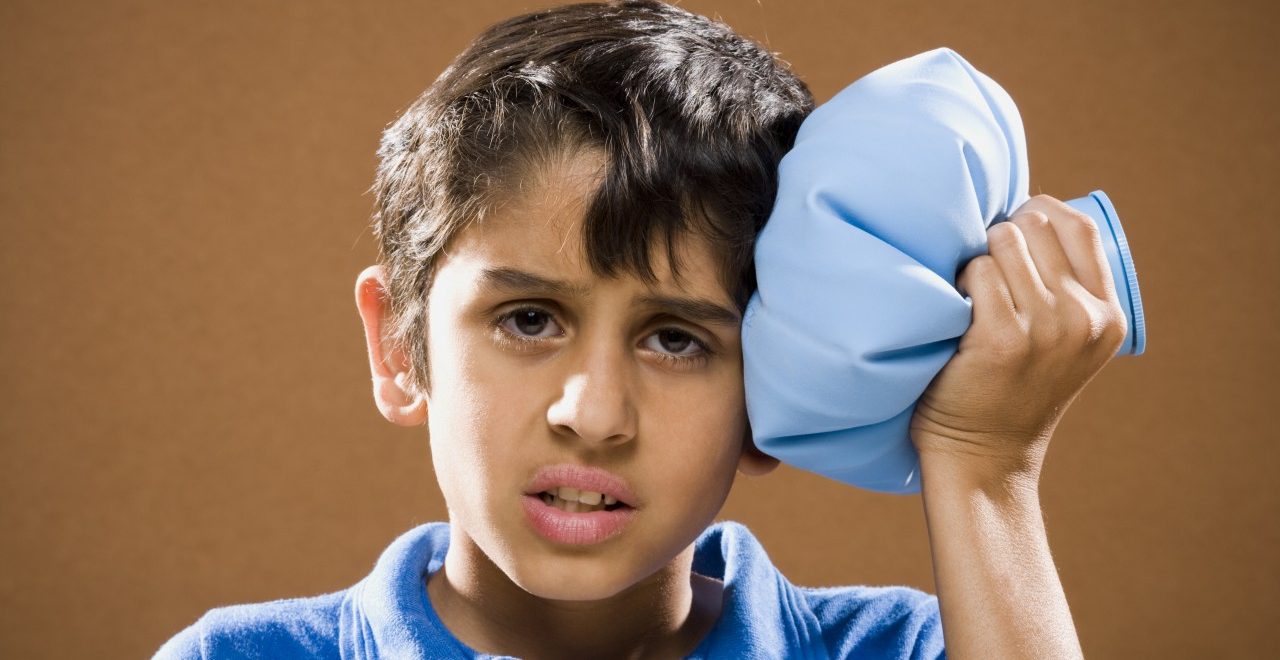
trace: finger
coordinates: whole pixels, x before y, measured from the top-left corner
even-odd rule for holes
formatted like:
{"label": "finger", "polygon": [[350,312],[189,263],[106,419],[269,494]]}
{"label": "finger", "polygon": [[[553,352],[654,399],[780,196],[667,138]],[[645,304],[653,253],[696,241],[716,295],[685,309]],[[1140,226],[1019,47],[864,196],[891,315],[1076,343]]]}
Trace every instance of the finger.
{"label": "finger", "polygon": [[1053,227],[1048,215],[1039,211],[1032,210],[1016,214],[1008,221],[1014,224],[1021,230],[1036,270],[1047,289],[1055,294],[1064,293],[1066,289],[1076,283],[1076,275],[1068,257],[1061,243],[1057,232]]}
{"label": "finger", "polygon": [[1026,210],[1040,210],[1053,218],[1052,226],[1056,232],[1077,279],[1085,289],[1098,298],[1105,300],[1115,296],[1115,287],[1110,268],[1103,246],[1101,229],[1090,216],[1049,195],[1037,195],[1019,207],[1018,212]]}
{"label": "finger", "polygon": [[970,260],[957,279],[957,288],[962,294],[970,297],[973,302],[973,317],[972,326],[984,327],[990,324],[1005,324],[1016,318],[1017,310],[1013,298],[1000,267],[994,258],[988,255],[980,255]]}
{"label": "finger", "polygon": [[988,251],[998,264],[1013,298],[1013,303],[1018,311],[1027,312],[1047,305],[1052,296],[1041,280],[1033,261],[1021,229],[1016,225],[1009,222],[1001,222],[988,229]]}

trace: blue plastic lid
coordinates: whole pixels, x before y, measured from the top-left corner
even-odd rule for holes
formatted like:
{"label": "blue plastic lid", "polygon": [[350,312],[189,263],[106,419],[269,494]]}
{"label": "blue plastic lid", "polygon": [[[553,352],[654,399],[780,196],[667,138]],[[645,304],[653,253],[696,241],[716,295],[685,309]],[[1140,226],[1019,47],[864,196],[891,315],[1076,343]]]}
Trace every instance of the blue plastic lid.
{"label": "blue plastic lid", "polygon": [[1104,250],[1107,254],[1118,297],[1126,311],[1128,326],[1126,340],[1119,353],[1137,356],[1144,353],[1146,345],[1145,320],[1136,270],[1128,243],[1118,214],[1108,196],[1101,190],[1095,190],[1086,197],[1068,201],[1067,204],[1089,215],[1099,227]]}

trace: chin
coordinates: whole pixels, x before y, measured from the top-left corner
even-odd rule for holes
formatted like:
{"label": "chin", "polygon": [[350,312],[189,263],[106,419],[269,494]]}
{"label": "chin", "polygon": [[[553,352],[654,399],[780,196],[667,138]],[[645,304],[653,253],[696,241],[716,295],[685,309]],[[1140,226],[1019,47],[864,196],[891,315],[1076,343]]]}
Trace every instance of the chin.
{"label": "chin", "polygon": [[523,590],[534,596],[545,599],[571,601],[594,601],[612,597],[637,583],[643,576],[628,575],[617,557],[597,556],[566,556],[545,555],[521,558],[515,570],[507,572],[508,577]]}

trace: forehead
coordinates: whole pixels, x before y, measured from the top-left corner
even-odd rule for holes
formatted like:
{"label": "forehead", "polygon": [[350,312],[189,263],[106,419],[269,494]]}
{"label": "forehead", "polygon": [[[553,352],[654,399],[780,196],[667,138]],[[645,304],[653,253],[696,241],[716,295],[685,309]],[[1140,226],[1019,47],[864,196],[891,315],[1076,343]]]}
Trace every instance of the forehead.
{"label": "forehead", "polygon": [[597,152],[578,152],[555,159],[544,168],[511,184],[512,193],[483,218],[473,221],[454,238],[438,264],[437,277],[443,276],[445,270],[479,283],[483,273],[501,267],[557,279],[581,290],[575,293],[587,295],[598,286],[621,286],[658,293],[693,295],[733,309],[732,295],[725,290],[715,251],[707,239],[690,233],[675,237],[673,248],[681,273],[677,280],[669,262],[665,242],[660,238],[649,247],[650,263],[657,282],[650,287],[635,274],[620,272],[616,278],[605,278],[592,272],[583,239],[584,215],[599,181],[604,158]]}

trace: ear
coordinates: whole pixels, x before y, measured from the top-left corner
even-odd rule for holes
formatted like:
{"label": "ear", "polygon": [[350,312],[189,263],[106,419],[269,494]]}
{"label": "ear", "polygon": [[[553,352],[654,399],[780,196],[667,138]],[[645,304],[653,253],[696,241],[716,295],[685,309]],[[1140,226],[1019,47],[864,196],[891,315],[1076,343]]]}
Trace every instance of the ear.
{"label": "ear", "polygon": [[367,268],[358,275],[355,290],[356,304],[363,324],[369,356],[374,398],[379,411],[390,422],[404,426],[418,426],[425,422],[427,415],[426,399],[414,393],[407,380],[409,362],[401,349],[385,338],[385,323],[389,308],[385,274],[383,266],[375,265]]}
{"label": "ear", "polygon": [[743,450],[739,460],[738,471],[745,475],[754,477],[766,475],[776,469],[780,462],[780,460],[759,450],[754,443],[751,428],[748,424],[743,440]]}

